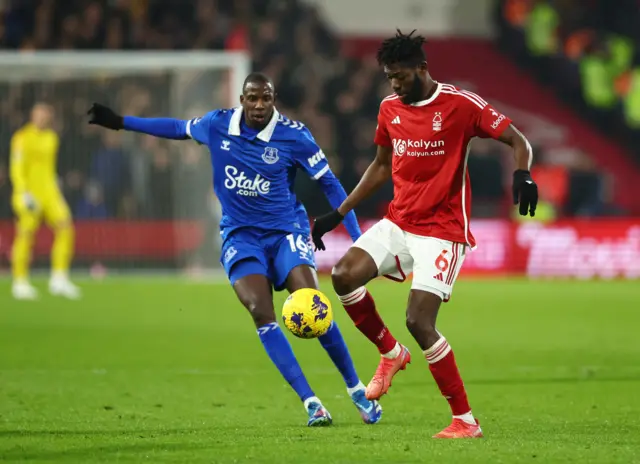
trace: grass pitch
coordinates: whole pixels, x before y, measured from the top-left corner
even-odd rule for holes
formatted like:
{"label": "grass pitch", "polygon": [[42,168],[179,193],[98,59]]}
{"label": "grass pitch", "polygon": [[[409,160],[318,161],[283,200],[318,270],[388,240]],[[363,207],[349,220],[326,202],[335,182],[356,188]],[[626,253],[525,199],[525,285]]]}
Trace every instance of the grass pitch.
{"label": "grass pitch", "polygon": [[[377,426],[364,426],[349,400],[339,375],[317,341],[290,339],[313,388],[333,415],[334,427],[308,430],[304,409],[266,357],[249,318],[226,284],[190,284],[178,279],[111,278],[101,282],[83,282],[84,300],[72,303],[45,295],[36,303],[15,303],[9,296],[9,281],[0,281],[0,460],[11,462],[57,462],[304,463],[523,462],[640,463],[640,283],[602,282],[491,280],[458,282],[452,301],[442,307],[439,327],[455,350],[475,414],[480,419],[487,439],[468,441],[437,441],[429,438],[450,422],[448,406],[440,395],[419,350],[403,325],[408,286],[379,280],[370,287],[390,328],[413,352],[413,363],[397,377],[389,395],[383,398],[384,418]],[[337,319],[351,349],[361,378],[367,383],[378,362],[377,351],[358,333],[332,296]],[[280,293],[275,302],[279,306],[286,296]],[[328,282],[322,288],[332,297]]]}

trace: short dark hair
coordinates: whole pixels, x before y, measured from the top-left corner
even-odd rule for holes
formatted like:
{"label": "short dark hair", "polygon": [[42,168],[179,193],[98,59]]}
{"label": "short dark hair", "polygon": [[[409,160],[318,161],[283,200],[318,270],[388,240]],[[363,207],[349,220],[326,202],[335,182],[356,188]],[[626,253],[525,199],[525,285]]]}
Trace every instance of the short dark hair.
{"label": "short dark hair", "polygon": [[248,84],[256,84],[269,85],[275,89],[273,82],[266,74],[259,72],[251,72],[245,79],[243,85],[243,91]]}
{"label": "short dark hair", "polygon": [[426,55],[424,51],[423,46],[427,39],[420,35],[413,36],[416,30],[407,35],[403,34],[398,28],[395,37],[389,38],[383,41],[377,52],[377,60],[380,65],[404,64],[412,66],[416,66],[425,61],[426,61]]}

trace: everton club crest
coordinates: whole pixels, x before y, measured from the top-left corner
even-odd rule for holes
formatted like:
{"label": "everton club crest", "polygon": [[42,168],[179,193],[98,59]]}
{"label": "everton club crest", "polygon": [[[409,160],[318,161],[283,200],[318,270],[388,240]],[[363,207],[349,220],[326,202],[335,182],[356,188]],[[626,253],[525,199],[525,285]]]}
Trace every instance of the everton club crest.
{"label": "everton club crest", "polygon": [[266,164],[275,164],[279,159],[278,153],[278,149],[276,148],[269,147],[265,147],[265,152],[262,154],[262,158]]}

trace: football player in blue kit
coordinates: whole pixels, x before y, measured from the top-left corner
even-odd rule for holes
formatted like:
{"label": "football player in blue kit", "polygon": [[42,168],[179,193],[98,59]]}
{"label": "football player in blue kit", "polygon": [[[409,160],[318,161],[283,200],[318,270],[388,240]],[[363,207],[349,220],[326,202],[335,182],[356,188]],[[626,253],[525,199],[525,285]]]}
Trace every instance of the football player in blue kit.
{"label": "football player in blue kit", "polygon": [[[277,323],[273,302],[273,289],[293,292],[302,288],[319,288],[307,212],[294,193],[293,186],[297,169],[301,168],[318,182],[333,208],[337,208],[347,196],[338,179],[334,176],[322,151],[307,128],[301,123],[281,115],[275,107],[276,92],[272,81],[262,73],[252,73],[246,78],[240,98],[241,107],[215,110],[199,118],[184,120],[169,118],[143,118],[119,115],[107,107],[94,102],[89,112],[89,123],[115,130],[122,129],[174,140],[192,139],[209,148],[213,170],[213,187],[222,207],[221,232],[223,241],[221,261],[239,300],[251,314],[261,341],[269,357],[301,399],[308,414],[308,426],[330,425],[332,421],[331,416],[309,385],[287,339]],[[328,332],[318,339],[344,378],[349,395],[365,423],[372,424],[380,420],[382,413],[381,405],[365,398],[365,387],[357,375],[349,352],[335,320]],[[344,225],[354,241],[362,234],[355,215],[352,211],[345,217]]]}

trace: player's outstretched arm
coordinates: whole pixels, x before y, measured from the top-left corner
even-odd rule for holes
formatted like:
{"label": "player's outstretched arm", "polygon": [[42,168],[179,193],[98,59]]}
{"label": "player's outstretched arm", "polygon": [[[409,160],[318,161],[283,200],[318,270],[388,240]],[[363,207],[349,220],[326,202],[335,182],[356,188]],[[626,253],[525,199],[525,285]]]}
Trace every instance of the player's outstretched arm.
{"label": "player's outstretched arm", "polygon": [[391,178],[392,160],[392,147],[388,146],[378,146],[375,159],[367,169],[357,185],[337,210],[343,216],[353,209],[364,200],[376,191]]}
{"label": "player's outstretched arm", "polygon": [[131,116],[122,116],[116,113],[111,109],[98,103],[94,103],[87,113],[90,117],[89,124],[97,125],[114,130],[125,130],[137,132],[168,139],[179,140],[184,140],[189,139],[189,127],[190,121],[171,118],[143,118]]}
{"label": "player's outstretched arm", "polygon": [[[319,178],[318,182],[329,202],[332,208],[336,209],[341,206],[344,201],[348,196],[338,178],[337,179],[330,169]],[[353,241],[356,241],[362,233],[357,220],[356,213],[352,210],[344,216],[344,224],[346,229]]]}
{"label": "player's outstretched arm", "polygon": [[312,233],[312,238],[317,249],[324,250],[324,245],[322,241],[322,236],[328,232],[336,228],[349,212],[350,212],[361,202],[382,186],[391,177],[392,147],[388,146],[378,146],[376,156],[374,160],[368,168],[358,184],[342,203],[341,205],[332,212],[319,217],[314,220],[314,225]]}
{"label": "player's outstretched arm", "polygon": [[502,132],[498,139],[513,148],[516,165],[516,169],[513,175],[513,182],[512,189],[514,205],[519,204],[519,214],[523,216],[530,214],[531,217],[535,216],[535,212],[538,200],[538,189],[530,174],[530,169],[532,162],[532,149],[530,144],[526,138],[512,123]]}

